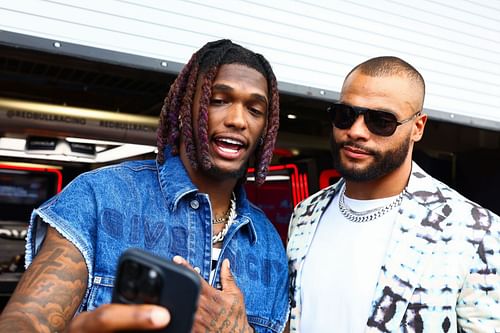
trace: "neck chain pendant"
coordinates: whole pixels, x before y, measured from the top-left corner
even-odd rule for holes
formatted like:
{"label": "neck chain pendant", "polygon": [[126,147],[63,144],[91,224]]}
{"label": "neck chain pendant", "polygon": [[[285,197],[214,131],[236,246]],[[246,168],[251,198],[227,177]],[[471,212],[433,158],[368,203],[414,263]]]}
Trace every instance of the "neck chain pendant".
{"label": "neck chain pendant", "polygon": [[345,202],[345,191],[346,187],[344,185],[341,191],[339,199],[339,209],[343,216],[348,220],[355,223],[360,223],[369,222],[377,219],[381,217],[396,207],[400,206],[406,189],[403,190],[395,199],[395,200],[387,204],[387,205],[364,211],[356,211],[349,207]]}
{"label": "neck chain pendant", "polygon": [[[229,210],[227,214],[227,220],[225,217],[226,223],[223,229],[217,234],[212,237],[212,244],[215,244],[219,242],[222,242],[228,231],[231,225],[233,224],[237,214],[236,213],[236,200],[234,192],[232,194],[232,198],[230,202],[230,206]],[[212,219],[212,223],[216,224],[214,223]]]}

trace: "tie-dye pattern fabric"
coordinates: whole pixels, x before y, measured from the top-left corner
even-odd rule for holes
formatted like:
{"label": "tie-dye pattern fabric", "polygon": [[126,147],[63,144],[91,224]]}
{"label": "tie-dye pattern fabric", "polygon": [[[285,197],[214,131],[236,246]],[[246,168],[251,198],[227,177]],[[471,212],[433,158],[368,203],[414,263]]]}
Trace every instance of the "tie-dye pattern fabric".
{"label": "tie-dye pattern fabric", "polygon": [[[413,162],[411,175],[403,201],[398,211],[398,216],[392,233],[387,255],[380,271],[376,289],[373,297],[371,314],[367,320],[365,332],[500,332],[500,217],[481,207],[427,174]],[[289,261],[291,310],[290,323],[291,332],[300,332],[301,295],[300,284],[303,264],[320,218],[341,185],[342,181],[307,198],[296,207],[291,219],[287,252]],[[332,323],[332,332],[336,324]]]}

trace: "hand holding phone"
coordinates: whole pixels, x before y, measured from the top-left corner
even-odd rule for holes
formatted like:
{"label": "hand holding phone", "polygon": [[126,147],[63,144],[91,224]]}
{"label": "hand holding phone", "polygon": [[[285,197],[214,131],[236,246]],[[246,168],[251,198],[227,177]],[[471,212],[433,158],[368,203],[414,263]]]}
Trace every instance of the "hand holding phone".
{"label": "hand holding phone", "polygon": [[190,333],[200,293],[200,278],[196,273],[185,267],[174,263],[168,260],[139,249],[128,249],[122,255],[119,260],[112,301],[113,303],[134,304],[156,304],[166,307],[171,315],[171,321],[165,329],[154,332],[177,333]]}
{"label": "hand holding phone", "polygon": [[[201,280],[200,301],[199,307],[193,327],[193,331],[198,332],[242,332],[247,333],[254,332],[248,321],[243,294],[237,284],[235,278],[231,272],[229,259],[224,259],[221,265],[220,278],[222,289],[219,290],[208,284],[205,280]],[[184,259],[178,256],[173,258],[175,262],[188,268],[193,270],[189,263]]]}

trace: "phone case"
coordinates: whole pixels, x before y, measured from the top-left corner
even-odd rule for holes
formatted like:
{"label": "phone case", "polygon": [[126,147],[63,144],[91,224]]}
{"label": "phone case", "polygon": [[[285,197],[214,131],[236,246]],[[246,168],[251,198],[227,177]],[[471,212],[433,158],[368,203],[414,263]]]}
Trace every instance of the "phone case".
{"label": "phone case", "polygon": [[165,329],[150,332],[179,333],[190,333],[197,305],[200,289],[200,277],[194,272],[185,267],[140,249],[131,248],[125,251],[121,256],[119,260],[112,300],[113,303],[134,304],[157,304],[166,307],[171,315],[171,321]]}

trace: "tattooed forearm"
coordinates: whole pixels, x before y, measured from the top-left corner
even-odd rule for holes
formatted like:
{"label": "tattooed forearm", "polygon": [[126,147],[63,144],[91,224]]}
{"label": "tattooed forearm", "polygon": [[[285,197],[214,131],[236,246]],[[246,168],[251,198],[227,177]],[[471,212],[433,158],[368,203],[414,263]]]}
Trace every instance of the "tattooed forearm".
{"label": "tattooed forearm", "polygon": [[3,313],[0,322],[0,332],[59,332],[64,330],[76,311],[85,293],[87,281],[87,269],[82,256],[76,248],[50,227],[48,233],[41,250],[29,268],[23,275],[15,291]]}

